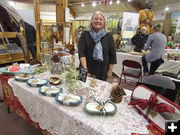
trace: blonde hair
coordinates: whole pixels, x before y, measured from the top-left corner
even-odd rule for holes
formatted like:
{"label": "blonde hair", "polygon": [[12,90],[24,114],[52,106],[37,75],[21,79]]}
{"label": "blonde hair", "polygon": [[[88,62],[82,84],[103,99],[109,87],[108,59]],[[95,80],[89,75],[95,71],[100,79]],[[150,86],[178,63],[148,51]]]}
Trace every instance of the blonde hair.
{"label": "blonde hair", "polygon": [[92,22],[96,14],[100,14],[103,18],[104,20],[104,24],[103,28],[106,29],[105,24],[105,18],[104,14],[100,11],[95,11],[92,15],[89,25],[89,29],[93,28],[92,27]]}
{"label": "blonde hair", "polygon": [[151,27],[156,31],[161,31],[162,27],[162,25],[158,23],[155,24]]}

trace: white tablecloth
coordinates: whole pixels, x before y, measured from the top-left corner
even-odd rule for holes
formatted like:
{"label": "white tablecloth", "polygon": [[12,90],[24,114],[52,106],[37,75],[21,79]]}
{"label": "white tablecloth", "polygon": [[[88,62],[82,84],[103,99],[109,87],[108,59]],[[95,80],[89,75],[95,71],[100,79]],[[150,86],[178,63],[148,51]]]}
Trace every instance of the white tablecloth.
{"label": "white tablecloth", "polygon": [[[55,101],[55,98],[51,97],[47,97],[42,95],[38,93],[38,88],[29,87],[26,83],[18,82],[13,79],[9,79],[8,83],[9,83],[13,90],[14,94],[19,100],[25,109],[29,114],[31,119],[36,122],[39,122],[39,124],[42,129],[46,129],[53,135],[112,135],[129,135],[132,133],[136,133],[147,134],[148,132],[145,126],[149,123],[140,115],[137,112],[132,106],[127,106],[131,96],[124,97],[122,102],[117,105],[117,111],[115,115],[106,117],[104,116],[92,116],[85,113],[83,109],[85,101],[88,100],[89,91],[94,91],[96,96],[101,100],[105,100],[109,96],[112,86],[112,85],[106,82],[98,80],[97,84],[99,85],[95,88],[91,88],[89,85],[90,78],[88,78],[86,83],[82,83],[82,86],[75,92],[80,94],[82,94],[85,99],[79,106],[73,107],[61,105]],[[49,78],[49,73],[45,73],[35,77],[38,78],[42,78],[46,79]],[[63,85],[61,87],[65,88]]]}
{"label": "white tablecloth", "polygon": [[[134,55],[126,53],[119,52],[115,53],[117,54],[117,63],[114,67],[113,72],[117,74],[119,76],[121,75],[122,67],[122,62],[127,59],[128,60],[133,60],[139,62],[142,66],[142,56],[138,55]],[[156,72],[167,72],[175,74],[178,74],[180,70],[180,61],[168,60],[164,60],[166,61],[162,64],[160,66],[157,70]]]}

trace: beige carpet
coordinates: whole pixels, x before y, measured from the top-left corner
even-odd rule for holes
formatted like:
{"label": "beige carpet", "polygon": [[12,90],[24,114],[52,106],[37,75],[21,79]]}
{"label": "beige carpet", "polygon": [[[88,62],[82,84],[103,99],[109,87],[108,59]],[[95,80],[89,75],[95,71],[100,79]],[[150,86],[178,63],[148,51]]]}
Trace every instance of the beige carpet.
{"label": "beige carpet", "polygon": [[11,112],[9,115],[7,112],[7,107],[5,103],[1,103],[0,101],[0,135],[42,135],[42,134],[39,130],[32,126],[21,117],[17,115],[15,114],[17,113]]}

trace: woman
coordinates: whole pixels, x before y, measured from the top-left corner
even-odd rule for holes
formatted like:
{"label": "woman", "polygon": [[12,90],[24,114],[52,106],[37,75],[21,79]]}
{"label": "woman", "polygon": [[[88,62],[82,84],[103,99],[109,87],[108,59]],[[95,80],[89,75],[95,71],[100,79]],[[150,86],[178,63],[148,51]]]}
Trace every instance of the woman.
{"label": "woman", "polygon": [[141,31],[137,33],[137,34],[132,37],[131,41],[134,46],[134,51],[139,52],[141,52],[142,48],[143,49],[148,37],[147,30],[147,29],[144,25],[142,28],[141,26]]}
{"label": "woman", "polygon": [[166,48],[169,49],[173,49],[174,47],[174,45],[173,40],[171,35],[169,36],[168,37],[168,41],[166,45]]}
{"label": "woman", "polygon": [[115,63],[116,65],[116,54],[114,42],[113,38],[111,34],[106,32],[105,29],[105,19],[104,15],[100,11],[96,11],[92,16],[90,23],[90,27],[89,31],[85,31],[82,33],[79,41],[78,50],[80,61],[80,66],[86,69],[88,69],[88,76],[93,75],[95,75],[97,79],[104,80],[104,81],[111,76],[112,76],[113,66]]}
{"label": "woman", "polygon": [[151,48],[150,53],[142,57],[143,71],[145,75],[149,75],[148,74],[147,62],[151,63],[150,70],[149,74],[151,75],[155,73],[155,72],[158,68],[164,61],[164,57],[166,45],[167,40],[165,35],[160,32],[161,26],[160,24],[157,24],[152,27],[152,34],[148,37],[147,42],[144,48],[145,52],[146,51],[150,48]]}

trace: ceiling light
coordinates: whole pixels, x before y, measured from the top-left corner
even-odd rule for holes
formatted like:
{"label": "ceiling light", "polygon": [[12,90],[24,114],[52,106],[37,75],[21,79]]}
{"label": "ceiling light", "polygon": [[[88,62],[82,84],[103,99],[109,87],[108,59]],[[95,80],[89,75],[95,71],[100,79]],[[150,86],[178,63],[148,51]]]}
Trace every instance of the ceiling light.
{"label": "ceiling light", "polygon": [[128,2],[131,2],[131,0],[128,0]]}
{"label": "ceiling light", "polygon": [[169,7],[167,7],[166,6],[165,11],[168,11],[169,9]]}
{"label": "ceiling light", "polygon": [[14,6],[16,4],[12,1],[9,1],[10,6]]}
{"label": "ceiling light", "polygon": [[101,1],[100,0],[99,5],[101,5]]}
{"label": "ceiling light", "polygon": [[112,5],[112,1],[111,0],[109,4]]}
{"label": "ceiling light", "polygon": [[81,7],[84,7],[84,3],[83,4],[82,2]]}
{"label": "ceiling light", "polygon": [[96,6],[96,2],[93,2],[92,5],[94,8]]}
{"label": "ceiling light", "polygon": [[120,0],[117,0],[116,3],[119,4],[120,2]]}

